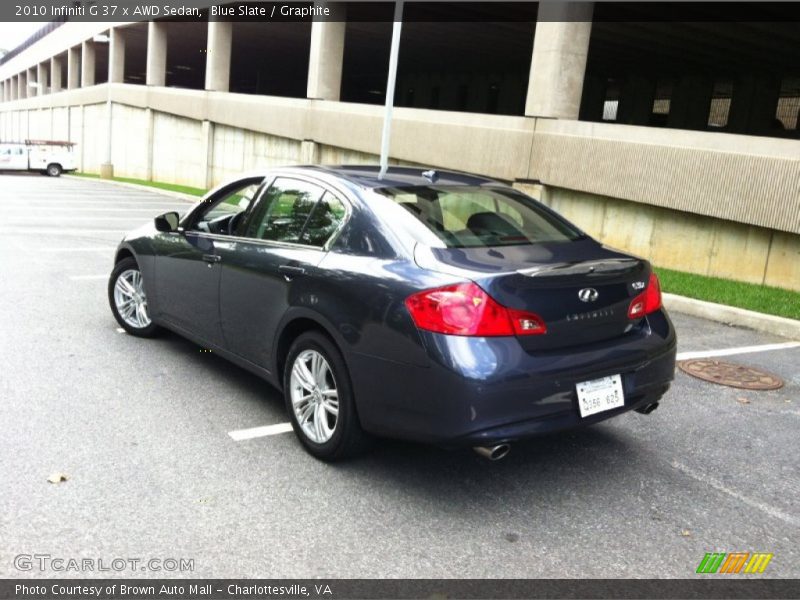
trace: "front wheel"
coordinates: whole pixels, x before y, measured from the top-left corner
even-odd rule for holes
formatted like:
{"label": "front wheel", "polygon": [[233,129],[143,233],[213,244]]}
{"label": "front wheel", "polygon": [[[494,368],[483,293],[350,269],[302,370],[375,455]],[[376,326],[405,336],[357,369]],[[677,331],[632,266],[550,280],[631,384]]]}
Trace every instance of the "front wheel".
{"label": "front wheel", "polygon": [[112,271],[108,285],[108,296],[113,315],[122,328],[130,334],[141,337],[151,337],[155,335],[159,328],[151,319],[148,310],[147,296],[145,292],[143,277],[134,258],[128,257],[118,262]]}
{"label": "front wheel", "polygon": [[286,405],[294,431],[307,451],[320,460],[332,461],[360,454],[368,446],[369,438],[361,428],[355,406],[349,375],[342,355],[333,343],[325,336],[317,332],[308,332],[298,337],[291,346],[284,371],[284,392]]}
{"label": "front wheel", "polygon": [[60,164],[53,163],[49,165],[48,164],[46,172],[48,176],[55,177],[59,177],[62,172],[62,168]]}

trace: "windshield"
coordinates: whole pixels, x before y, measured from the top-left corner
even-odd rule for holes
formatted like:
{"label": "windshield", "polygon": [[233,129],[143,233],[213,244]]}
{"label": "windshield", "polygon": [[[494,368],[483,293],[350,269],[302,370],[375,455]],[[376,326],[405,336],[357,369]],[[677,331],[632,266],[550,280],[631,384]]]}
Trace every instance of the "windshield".
{"label": "windshield", "polygon": [[447,247],[458,248],[503,246],[570,241],[584,237],[581,232],[552,214],[527,196],[510,189],[497,189],[469,186],[433,186],[424,186],[380,189],[375,191],[390,198],[413,215],[441,240]]}

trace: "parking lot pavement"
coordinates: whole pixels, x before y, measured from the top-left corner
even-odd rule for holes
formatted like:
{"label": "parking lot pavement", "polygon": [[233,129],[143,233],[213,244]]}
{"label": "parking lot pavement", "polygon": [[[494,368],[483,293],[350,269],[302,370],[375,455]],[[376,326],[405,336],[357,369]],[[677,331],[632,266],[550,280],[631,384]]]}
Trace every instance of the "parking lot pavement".
{"label": "parking lot pavement", "polygon": [[[508,458],[493,464],[467,450],[454,452],[394,441],[380,441],[369,456],[341,464],[322,464],[304,453],[291,432],[235,441],[228,432],[287,422],[280,395],[260,380],[172,334],[145,341],[120,332],[106,303],[106,277],[121,233],[168,209],[185,210],[186,204],[158,194],[76,179],[0,175],[0,301],[2,426],[0,430],[0,577],[43,575],[14,568],[14,555],[41,553],[67,558],[194,558],[195,572],[166,574],[211,577],[691,577],[705,552],[773,552],[765,577],[800,577],[800,474],[798,468],[800,404],[800,347],[740,354],[729,360],[768,369],[786,380],[785,388],[768,392],[750,392],[709,384],[680,373],[660,408],[648,416],[631,413],[587,429],[516,444]],[[769,344],[786,340],[674,314],[682,352]],[[105,573],[44,572],[44,576],[109,576]],[[52,485],[46,480],[53,471],[67,473],[68,481]],[[149,575],[125,570],[120,575]]]}

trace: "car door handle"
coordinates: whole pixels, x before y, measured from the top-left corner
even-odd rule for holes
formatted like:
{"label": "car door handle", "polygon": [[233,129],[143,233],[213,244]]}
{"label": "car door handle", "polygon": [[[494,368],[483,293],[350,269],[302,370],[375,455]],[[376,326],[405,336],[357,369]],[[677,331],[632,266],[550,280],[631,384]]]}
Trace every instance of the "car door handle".
{"label": "car door handle", "polygon": [[217,263],[221,261],[221,256],[212,254],[204,254],[202,257],[203,260],[209,263]]}
{"label": "car door handle", "polygon": [[301,267],[286,265],[280,265],[278,269],[285,277],[288,280],[296,276],[300,276],[305,274],[305,269]]}

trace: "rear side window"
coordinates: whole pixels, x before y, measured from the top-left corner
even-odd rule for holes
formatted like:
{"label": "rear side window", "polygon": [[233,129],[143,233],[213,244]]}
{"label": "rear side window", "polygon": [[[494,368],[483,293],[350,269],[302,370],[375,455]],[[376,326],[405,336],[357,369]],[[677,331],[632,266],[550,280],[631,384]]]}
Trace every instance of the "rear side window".
{"label": "rear side window", "polygon": [[324,246],[327,241],[338,228],[345,216],[346,212],[344,204],[335,196],[327,191],[311,212],[301,237],[301,243],[316,246]]}
{"label": "rear side window", "polygon": [[259,203],[247,229],[247,237],[273,241],[295,243],[323,247],[327,241],[339,227],[345,217],[346,211],[344,203],[331,193],[312,183],[290,178],[277,178]]}
{"label": "rear side window", "polygon": [[324,193],[323,189],[315,185],[300,180],[285,178],[278,178],[271,185],[252,220],[247,232],[248,237],[267,240],[296,243],[300,243],[300,238],[307,220],[317,202]]}
{"label": "rear side window", "polygon": [[551,214],[529,198],[514,190],[505,190],[467,186],[440,187],[434,186],[420,186],[405,188],[386,188],[378,191],[392,199],[412,214],[427,228],[443,241],[447,247],[470,247],[520,245],[548,242],[569,241],[580,238],[583,234],[566,222]]}

